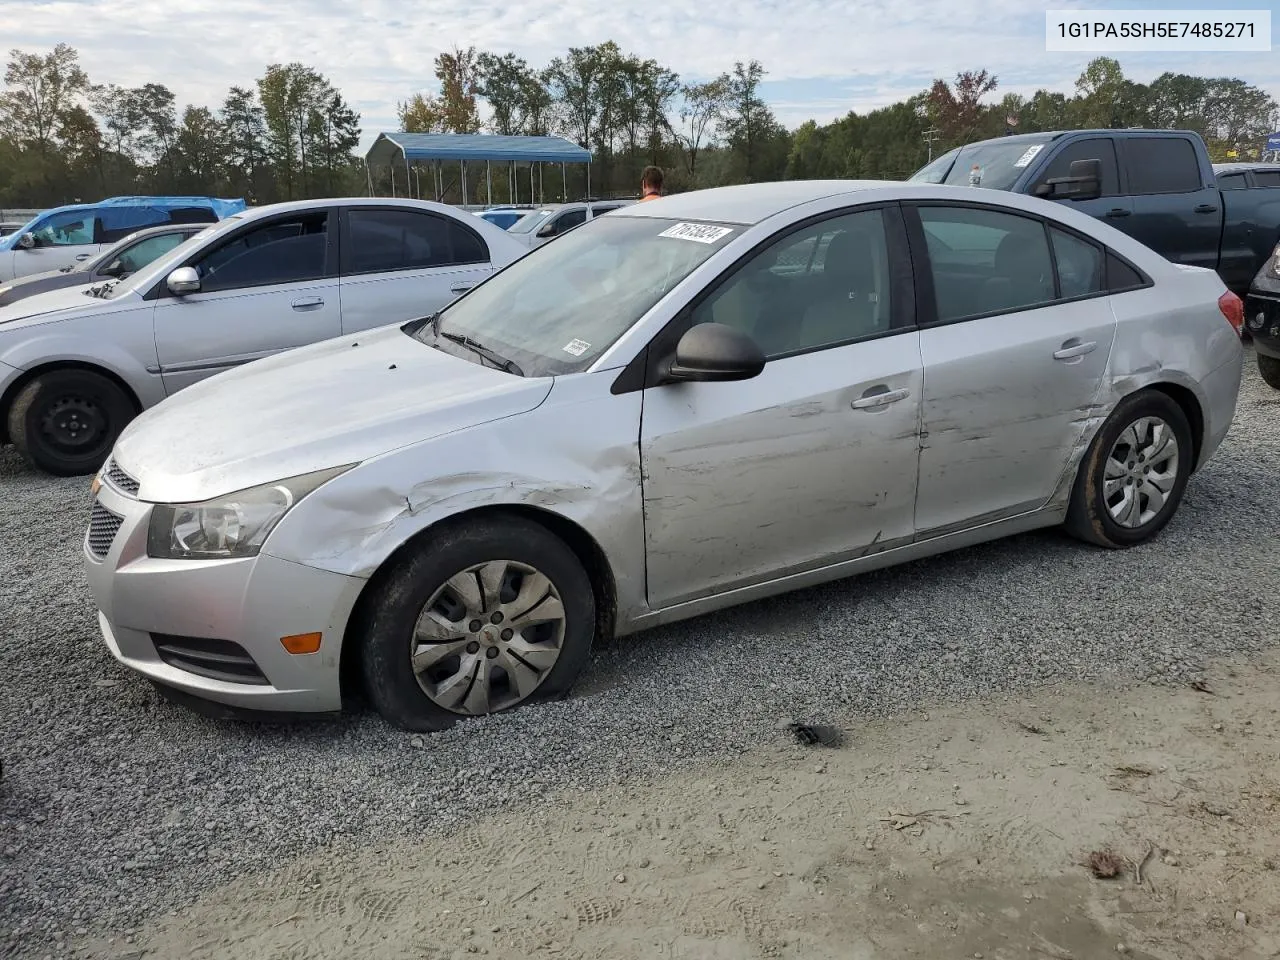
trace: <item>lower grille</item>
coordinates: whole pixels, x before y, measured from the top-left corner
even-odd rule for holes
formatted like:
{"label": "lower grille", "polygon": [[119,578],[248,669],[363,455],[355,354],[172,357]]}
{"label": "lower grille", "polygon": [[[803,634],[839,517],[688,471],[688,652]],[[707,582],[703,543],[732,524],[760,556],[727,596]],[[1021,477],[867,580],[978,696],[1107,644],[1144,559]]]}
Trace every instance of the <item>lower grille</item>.
{"label": "lower grille", "polygon": [[151,638],[161,660],[171,666],[205,678],[227,682],[257,685],[268,685],[269,681],[246,650],[234,642],[218,639],[185,637],[152,633]]}
{"label": "lower grille", "polygon": [[102,506],[99,502],[95,501],[92,506],[89,529],[86,543],[91,554],[100,559],[107,555],[123,522],[123,518]]}

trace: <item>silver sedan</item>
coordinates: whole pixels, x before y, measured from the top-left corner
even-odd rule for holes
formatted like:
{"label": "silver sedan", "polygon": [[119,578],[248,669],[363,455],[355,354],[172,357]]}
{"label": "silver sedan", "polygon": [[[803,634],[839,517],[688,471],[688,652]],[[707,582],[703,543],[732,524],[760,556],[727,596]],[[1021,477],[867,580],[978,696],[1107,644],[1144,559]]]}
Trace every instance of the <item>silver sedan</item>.
{"label": "silver sedan", "polygon": [[1214,454],[1234,415],[1242,367],[1241,304],[1211,271],[1172,264],[1123,234],[1064,204],[992,191],[872,182],[805,182],[751,185],[689,193],[619,210],[530,253],[433,316],[345,336],[250,364],[182,390],[129,425],[97,479],[84,559],[106,644],[121,662],[190,701],[240,710],[333,711],[362,687],[389,722],[418,731],[568,693],[596,640],[1035,528],[1058,526],[1101,547],[1128,548],[1154,537],[1173,517],[1190,476]]}

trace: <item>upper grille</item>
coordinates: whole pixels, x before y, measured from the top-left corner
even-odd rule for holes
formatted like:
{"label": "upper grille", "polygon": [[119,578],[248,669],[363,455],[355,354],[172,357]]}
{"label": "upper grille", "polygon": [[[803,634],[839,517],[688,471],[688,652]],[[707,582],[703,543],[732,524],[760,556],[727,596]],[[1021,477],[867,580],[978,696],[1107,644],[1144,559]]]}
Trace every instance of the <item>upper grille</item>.
{"label": "upper grille", "polygon": [[137,495],[140,488],[139,482],[122,470],[112,459],[108,465],[105,475],[107,480],[115,487],[121,491],[131,495]]}
{"label": "upper grille", "polygon": [[95,500],[92,506],[87,542],[88,547],[93,556],[103,558],[108,553],[123,522],[123,518],[108,510]]}

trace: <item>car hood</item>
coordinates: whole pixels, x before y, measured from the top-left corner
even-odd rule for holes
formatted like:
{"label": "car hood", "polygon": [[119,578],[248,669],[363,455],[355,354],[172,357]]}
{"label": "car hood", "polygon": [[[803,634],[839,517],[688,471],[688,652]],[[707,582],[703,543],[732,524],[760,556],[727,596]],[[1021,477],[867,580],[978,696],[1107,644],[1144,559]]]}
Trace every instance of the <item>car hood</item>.
{"label": "car hood", "polygon": [[194,502],[270,482],[367,459],[407,445],[534,409],[548,396],[553,378],[525,379],[454,356],[412,339],[396,325],[288,351],[244,366],[188,387],[140,415],[122,433],[112,456],[120,467],[138,481],[140,499],[163,502]]}
{"label": "car hood", "polygon": [[112,311],[127,303],[133,303],[133,299],[126,294],[110,300],[87,296],[84,292],[92,283],[86,281],[77,285],[35,294],[7,306],[0,307],[0,331],[83,315]]}

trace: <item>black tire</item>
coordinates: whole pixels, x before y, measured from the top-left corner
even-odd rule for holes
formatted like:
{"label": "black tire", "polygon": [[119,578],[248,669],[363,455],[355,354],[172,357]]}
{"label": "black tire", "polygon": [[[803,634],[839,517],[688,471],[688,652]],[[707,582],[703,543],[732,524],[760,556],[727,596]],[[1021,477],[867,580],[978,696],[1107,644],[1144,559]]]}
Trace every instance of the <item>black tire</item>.
{"label": "black tire", "polygon": [[[1149,541],[1161,531],[1177,511],[1193,466],[1193,442],[1190,425],[1181,407],[1167,395],[1155,390],[1146,390],[1130,396],[1121,401],[1094,438],[1079,468],[1064,526],[1070,534],[1089,543],[1112,549],[1123,549]],[[1157,417],[1170,427],[1176,440],[1178,458],[1175,479],[1162,507],[1150,519],[1138,526],[1124,527],[1113,518],[1108,507],[1103,485],[1107,460],[1120,435],[1132,424],[1146,417]]]}
{"label": "black tire", "polygon": [[1263,380],[1271,387],[1280,390],[1280,359],[1257,353],[1258,370]]}
{"label": "black tire", "polygon": [[16,395],[7,412],[8,436],[25,459],[40,470],[59,476],[76,476],[94,473],[102,466],[123,429],[138,414],[135,405],[122,388],[105,376],[88,370],[62,369],[41,374],[25,385]]}
{"label": "black tire", "polygon": [[[565,697],[587,663],[595,631],[595,601],[590,579],[572,549],[542,526],[521,517],[503,514],[444,528],[398,562],[362,603],[362,665],[366,691],[374,706],[388,722],[411,732],[445,730],[471,714],[455,712],[435,702],[419,683],[411,663],[412,639],[420,615],[430,600],[454,575],[490,561],[506,561],[535,568],[549,580],[564,608],[564,628],[559,655],[538,686],[524,699],[489,712],[498,712]],[[454,675],[464,674],[461,664]]]}

